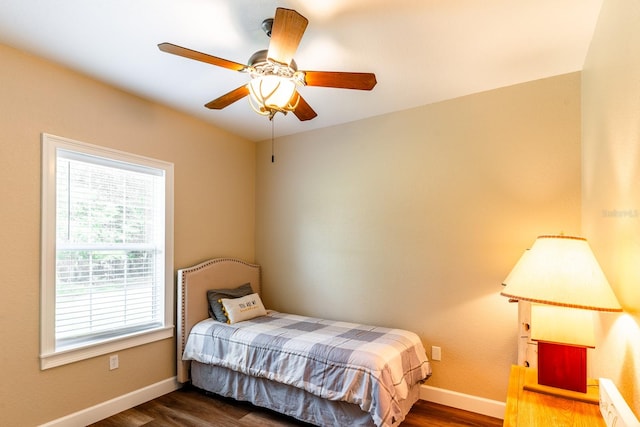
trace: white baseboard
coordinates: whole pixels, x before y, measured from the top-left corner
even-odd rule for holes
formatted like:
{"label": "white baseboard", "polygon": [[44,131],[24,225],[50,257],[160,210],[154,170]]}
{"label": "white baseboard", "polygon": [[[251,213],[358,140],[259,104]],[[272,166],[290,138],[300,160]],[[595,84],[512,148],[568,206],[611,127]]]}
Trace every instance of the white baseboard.
{"label": "white baseboard", "polygon": [[420,391],[420,399],[480,414],[490,416],[495,418],[504,419],[504,415],[506,404],[505,402],[497,401],[475,396],[426,385],[422,385]]}
{"label": "white baseboard", "polygon": [[174,376],[173,377],[118,397],[91,407],[41,425],[40,427],[82,427],[101,420],[176,390],[181,387]]}
{"label": "white baseboard", "polygon": [[[162,381],[77,412],[41,425],[40,427],[82,427],[101,420],[181,388],[175,377]],[[504,417],[505,403],[475,396],[430,386],[422,385],[420,391],[420,399],[456,408],[501,419]]]}

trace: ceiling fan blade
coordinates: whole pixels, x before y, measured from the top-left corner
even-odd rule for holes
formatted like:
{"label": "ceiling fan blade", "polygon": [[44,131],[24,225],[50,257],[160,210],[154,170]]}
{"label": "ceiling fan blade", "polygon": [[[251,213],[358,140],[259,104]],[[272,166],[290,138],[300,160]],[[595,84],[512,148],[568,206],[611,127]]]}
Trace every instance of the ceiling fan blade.
{"label": "ceiling fan blade", "polygon": [[371,73],[336,72],[315,71],[305,71],[305,83],[309,86],[315,86],[363,90],[370,90],[377,84],[375,74]]}
{"label": "ceiling fan blade", "polygon": [[294,10],[282,8],[277,8],[271,32],[271,38],[268,53],[268,59],[275,61],[289,66],[291,62],[304,33],[308,23],[307,19]]}
{"label": "ceiling fan blade", "polygon": [[249,94],[249,90],[246,84],[237,88],[209,102],[204,106],[210,109],[222,109],[241,99]]}
{"label": "ceiling fan blade", "polygon": [[203,53],[169,43],[165,42],[157,45],[161,51],[184,57],[207,63],[236,71],[241,71],[247,68],[246,65],[235,62]]}
{"label": "ceiling fan blade", "polygon": [[304,99],[298,92],[296,92],[298,99],[298,103],[294,111],[293,111],[297,118],[301,121],[306,121],[315,118],[317,114]]}

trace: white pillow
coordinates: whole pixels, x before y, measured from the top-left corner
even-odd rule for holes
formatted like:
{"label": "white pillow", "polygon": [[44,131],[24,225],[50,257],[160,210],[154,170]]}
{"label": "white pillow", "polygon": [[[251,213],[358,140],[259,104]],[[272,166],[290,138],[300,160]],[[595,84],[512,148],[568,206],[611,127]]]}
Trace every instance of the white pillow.
{"label": "white pillow", "polygon": [[266,311],[260,298],[257,293],[255,293],[239,298],[223,298],[219,300],[223,307],[225,315],[227,316],[227,323],[231,324],[245,320],[248,320],[257,317],[266,315]]}

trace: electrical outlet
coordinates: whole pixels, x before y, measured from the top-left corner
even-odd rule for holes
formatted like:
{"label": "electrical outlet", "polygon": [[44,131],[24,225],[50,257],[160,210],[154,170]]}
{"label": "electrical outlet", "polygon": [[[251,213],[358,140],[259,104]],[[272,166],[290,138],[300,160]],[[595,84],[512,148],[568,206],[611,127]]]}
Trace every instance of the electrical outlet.
{"label": "electrical outlet", "polygon": [[111,355],[109,358],[109,369],[112,370],[118,369],[119,365],[119,359],[117,354],[115,355]]}
{"label": "electrical outlet", "polygon": [[605,378],[599,378],[599,398],[600,410],[608,427],[639,427],[640,423],[627,404],[612,381]]}
{"label": "electrical outlet", "polygon": [[441,359],[441,348],[438,346],[432,346],[431,357],[432,360],[436,361],[440,361]]}

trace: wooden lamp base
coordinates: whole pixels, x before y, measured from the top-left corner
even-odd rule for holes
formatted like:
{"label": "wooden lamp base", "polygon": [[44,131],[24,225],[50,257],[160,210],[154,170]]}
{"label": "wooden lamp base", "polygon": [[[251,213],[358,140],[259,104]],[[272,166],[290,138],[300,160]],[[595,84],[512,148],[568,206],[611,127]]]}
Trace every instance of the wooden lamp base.
{"label": "wooden lamp base", "polygon": [[583,393],[539,384],[538,381],[537,369],[531,368],[526,368],[523,389],[529,391],[563,398],[592,404],[599,405],[599,381],[596,379],[588,379],[587,389],[587,393]]}

